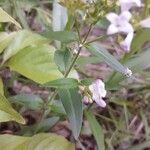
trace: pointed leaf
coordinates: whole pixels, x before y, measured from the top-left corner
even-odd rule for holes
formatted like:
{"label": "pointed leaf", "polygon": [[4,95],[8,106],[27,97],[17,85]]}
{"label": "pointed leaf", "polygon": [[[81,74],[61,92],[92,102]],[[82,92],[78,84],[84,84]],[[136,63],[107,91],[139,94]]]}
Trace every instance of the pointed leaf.
{"label": "pointed leaf", "polygon": [[16,21],[14,20],[16,19],[14,19],[1,8],[0,9],[0,22],[10,22],[16,25],[17,27],[21,28],[20,24]]}
{"label": "pointed leaf", "polygon": [[67,89],[63,88],[65,89],[60,89],[59,91],[59,95],[60,97],[65,110],[70,123],[70,124],[74,137],[77,139],[80,133],[81,128],[82,124],[83,114],[83,110],[81,96],[78,91],[78,88],[73,88]]}
{"label": "pointed leaf", "polygon": [[90,52],[94,55],[100,58],[101,60],[103,57],[103,61],[104,61],[110,66],[117,71],[125,75],[126,75],[126,67],[125,67],[112,55],[105,49],[99,45],[97,44],[91,44],[87,46],[86,46],[88,51]]}
{"label": "pointed leaf", "polygon": [[48,82],[43,85],[47,87],[62,88],[73,88],[78,86],[78,81],[76,79],[70,78],[64,78],[60,79]]}
{"label": "pointed leaf", "polygon": [[87,111],[85,112],[87,113],[85,113],[91,129],[97,143],[98,149],[99,150],[105,150],[104,138],[104,134],[102,130],[102,128],[91,111],[89,110]]}
{"label": "pointed leaf", "polygon": [[13,121],[15,121],[19,123],[25,124],[25,121],[21,115],[13,109],[6,98],[0,94],[0,122]]}

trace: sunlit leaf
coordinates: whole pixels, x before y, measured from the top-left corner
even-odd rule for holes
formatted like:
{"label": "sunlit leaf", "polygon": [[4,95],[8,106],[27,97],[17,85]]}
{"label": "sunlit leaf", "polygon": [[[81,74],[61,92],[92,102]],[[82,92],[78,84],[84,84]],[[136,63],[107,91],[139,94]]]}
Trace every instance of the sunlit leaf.
{"label": "sunlit leaf", "polygon": [[21,50],[29,46],[35,46],[48,42],[48,40],[40,35],[27,30],[20,30],[22,31],[18,31],[15,36],[13,40],[11,42],[6,50],[5,50],[3,58],[3,62],[4,62],[9,59],[9,58],[17,53]]}
{"label": "sunlit leaf", "polygon": [[1,8],[0,9],[0,22],[10,22],[14,24],[18,27],[21,28],[20,24],[16,21],[14,20],[16,19],[14,19],[9,15]]}
{"label": "sunlit leaf", "polygon": [[18,53],[9,59],[5,65],[11,67],[9,68],[13,70],[38,83],[45,83],[49,81],[59,79],[57,78],[62,78],[62,74],[58,71],[57,67],[54,62],[53,59],[54,52],[53,54],[54,49],[52,46],[44,45],[38,45],[40,46],[28,47],[27,47],[18,52]]}
{"label": "sunlit leaf", "polygon": [[6,47],[7,47],[12,40],[16,34],[16,32],[13,32],[9,34],[5,32],[1,32],[3,33],[0,33],[0,52],[1,54]]}
{"label": "sunlit leaf", "polygon": [[3,82],[1,76],[0,79],[0,94],[3,95],[4,95],[4,87]]}
{"label": "sunlit leaf", "polygon": [[31,137],[27,137],[11,135],[6,134],[4,135],[0,135],[0,143],[1,149],[6,150],[57,150],[55,149],[62,150],[75,150],[74,145],[68,141],[63,137],[55,134],[43,133],[39,133],[41,134],[37,134]]}
{"label": "sunlit leaf", "polygon": [[21,115],[13,109],[6,98],[0,94],[0,122],[13,121],[15,121],[19,123],[25,124],[25,121]]}

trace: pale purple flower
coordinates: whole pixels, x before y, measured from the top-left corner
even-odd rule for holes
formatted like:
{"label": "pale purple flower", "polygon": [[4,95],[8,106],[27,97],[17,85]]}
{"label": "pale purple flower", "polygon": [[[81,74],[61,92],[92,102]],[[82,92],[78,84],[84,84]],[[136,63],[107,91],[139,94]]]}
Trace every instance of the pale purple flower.
{"label": "pale purple flower", "polygon": [[119,4],[121,7],[121,11],[124,12],[122,11],[127,11],[131,9],[131,8],[135,6],[140,7],[142,6],[141,0],[119,0]]}
{"label": "pale purple flower", "polygon": [[106,17],[110,22],[111,23],[107,30],[107,34],[114,34],[120,32],[126,33],[127,34],[134,31],[133,27],[132,26],[129,22],[129,21],[131,17],[131,13],[129,11],[125,11],[123,12],[119,15],[116,15],[118,14],[112,12],[106,15]]}
{"label": "pale purple flower", "polygon": [[104,108],[105,106],[106,108],[106,104],[104,100],[103,99],[106,95],[105,85],[102,80],[98,79],[96,80],[92,83],[93,84],[89,86],[90,92],[91,90],[93,100],[100,106]]}
{"label": "pale purple flower", "polygon": [[130,50],[130,48],[134,34],[135,33],[131,32],[126,36],[125,40],[120,43],[121,48],[126,52],[129,52]]}
{"label": "pale purple flower", "polygon": [[149,17],[145,19],[141,21],[140,20],[140,25],[145,28],[150,28],[150,17]]}

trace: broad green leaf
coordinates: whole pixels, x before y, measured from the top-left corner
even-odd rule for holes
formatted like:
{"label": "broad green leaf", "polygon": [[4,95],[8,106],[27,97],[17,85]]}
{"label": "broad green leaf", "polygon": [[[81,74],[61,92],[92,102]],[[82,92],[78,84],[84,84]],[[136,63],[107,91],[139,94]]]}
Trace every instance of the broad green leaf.
{"label": "broad green leaf", "polygon": [[16,136],[15,135],[3,134],[4,135],[0,135],[0,149],[5,150],[25,150],[24,146],[22,145],[26,145],[24,144],[30,139],[32,138],[30,137]]}
{"label": "broad green leaf", "polygon": [[93,114],[90,110],[86,111],[85,113],[88,121],[93,134],[97,143],[98,149],[99,150],[105,150],[104,135],[103,130],[102,132],[102,128],[98,122]]}
{"label": "broad green leaf", "polygon": [[17,27],[21,28],[20,24],[16,21],[14,20],[16,19],[14,19],[1,8],[0,9],[0,22],[10,22],[16,25]]}
{"label": "broad green leaf", "polygon": [[0,79],[0,93],[3,97],[4,93],[4,87],[3,82],[1,76]]}
{"label": "broad green leaf", "polygon": [[15,36],[13,40],[11,42],[6,50],[5,50],[3,58],[3,62],[4,62],[14,55],[18,53],[21,50],[29,46],[35,46],[40,45],[44,43],[47,43],[48,41],[48,40],[40,35],[27,30],[20,30],[22,31],[18,31]]}
{"label": "broad green leaf", "polygon": [[78,86],[78,81],[76,79],[70,78],[64,78],[60,79],[48,82],[43,85],[47,87],[62,88],[74,88]]}
{"label": "broad green leaf", "polygon": [[71,62],[71,57],[72,57],[70,52],[67,48],[66,50],[61,51],[63,50],[56,50],[54,55],[54,59],[56,64],[57,65],[59,70],[63,73],[65,73],[67,71],[68,67]]}
{"label": "broad green leaf", "polygon": [[26,107],[34,110],[38,110],[42,108],[43,101],[39,96],[32,94],[21,94],[17,95],[14,96],[10,97],[9,96],[9,101],[12,103],[19,104]]}
{"label": "broad green leaf", "polygon": [[0,52],[1,54],[6,47],[7,47],[12,40],[16,34],[16,32],[13,32],[9,34],[5,32],[1,32],[3,33],[0,33]]}
{"label": "broad green leaf", "polygon": [[25,121],[21,115],[13,109],[8,101],[5,97],[0,94],[0,122],[13,121],[15,121],[19,123],[25,124]]}
{"label": "broad green leaf", "polygon": [[88,51],[92,53],[94,55],[101,58],[100,59],[104,58],[103,59],[103,61],[104,61],[110,66],[117,71],[125,75],[126,75],[126,68],[112,55],[104,48],[97,44],[93,44],[86,46]]}
{"label": "broad green leaf", "polygon": [[42,35],[47,38],[51,40],[55,40],[66,43],[77,40],[77,37],[75,33],[74,32],[66,31],[47,31],[41,34]]}
{"label": "broad green leaf", "polygon": [[65,110],[70,123],[71,128],[74,136],[75,138],[76,139],[77,139],[80,133],[81,128],[82,124],[83,114],[83,108],[82,103],[81,96],[78,91],[78,88],[73,88],[67,89],[63,88],[65,89],[59,89],[59,93],[58,91],[60,97]]}
{"label": "broad green leaf", "polygon": [[54,49],[52,46],[44,45],[41,45],[37,46],[31,47],[27,47],[18,52],[18,53],[9,59],[5,65],[11,67],[9,68],[13,70],[38,83],[45,83],[49,81],[59,79],[57,78],[62,78],[62,74],[58,71],[57,67],[54,62],[53,59],[53,53]]}
{"label": "broad green leaf", "polygon": [[41,134],[37,134],[31,137],[27,137],[11,135],[6,134],[4,135],[0,135],[0,145],[2,150],[58,150],[75,150],[74,145],[68,141],[62,136],[57,135],[55,134],[43,133],[39,133]]}

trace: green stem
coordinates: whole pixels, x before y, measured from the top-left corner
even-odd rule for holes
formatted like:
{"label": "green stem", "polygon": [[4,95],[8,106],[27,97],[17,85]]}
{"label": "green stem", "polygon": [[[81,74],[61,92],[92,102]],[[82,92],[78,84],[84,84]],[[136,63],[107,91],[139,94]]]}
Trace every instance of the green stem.
{"label": "green stem", "polygon": [[[74,66],[76,62],[77,58],[78,58],[84,44],[85,44],[89,34],[90,34],[90,32],[92,28],[93,24],[91,24],[89,29],[84,39],[83,38],[83,42],[79,44],[79,48],[77,53],[73,60],[68,69],[64,75],[64,79],[65,77],[66,79],[69,74],[71,70]],[[46,114],[47,108],[51,102],[56,96],[58,92],[58,90],[57,88],[48,100],[47,99],[46,105],[45,103],[46,108],[44,108],[42,118],[41,116],[41,121],[46,117],[47,113]]]}

